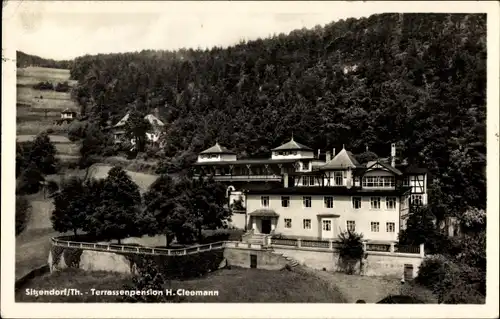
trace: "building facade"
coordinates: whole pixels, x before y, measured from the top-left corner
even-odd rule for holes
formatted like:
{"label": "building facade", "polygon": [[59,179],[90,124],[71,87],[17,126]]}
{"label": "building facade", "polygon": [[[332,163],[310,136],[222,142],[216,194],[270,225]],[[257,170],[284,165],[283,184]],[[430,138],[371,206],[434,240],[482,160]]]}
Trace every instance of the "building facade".
{"label": "building facade", "polygon": [[399,232],[409,211],[410,204],[425,205],[427,198],[427,173],[425,169],[409,166],[402,163],[397,165],[395,158],[395,144],[391,146],[391,160],[379,159],[366,163],[360,164],[351,153],[344,148],[339,152],[326,152],[325,157],[320,157],[321,152],[315,153],[311,148],[292,140],[272,150],[271,159],[238,159],[236,154],[218,144],[200,153],[195,168],[195,177],[210,175],[217,181],[226,183],[228,187],[228,202],[230,206],[237,201],[241,205],[240,214],[245,214],[244,218],[235,217],[241,222],[234,226],[251,230],[255,233],[278,234],[289,237],[325,239],[336,239],[341,232],[351,230],[362,234],[366,240],[390,242],[397,241]]}

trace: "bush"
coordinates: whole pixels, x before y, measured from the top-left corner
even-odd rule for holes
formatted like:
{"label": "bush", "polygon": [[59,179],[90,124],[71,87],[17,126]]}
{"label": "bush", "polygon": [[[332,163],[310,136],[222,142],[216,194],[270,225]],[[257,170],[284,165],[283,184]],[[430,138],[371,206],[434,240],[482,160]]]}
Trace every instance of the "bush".
{"label": "bush", "polygon": [[[154,291],[165,291],[166,285],[167,283],[155,260],[151,259],[147,259],[140,265],[138,265],[138,274],[133,279],[132,285],[125,285],[123,289],[130,290],[137,290],[146,291],[150,289]],[[121,301],[134,303],[139,302],[153,303],[164,302],[171,302],[180,301],[179,297],[165,294],[159,295],[154,295],[138,294],[140,295],[128,296],[124,296]]]}
{"label": "bush", "polygon": [[26,198],[21,196],[16,196],[16,208],[15,206],[16,222],[15,227],[16,232],[16,236],[22,233],[26,227],[30,217],[31,210],[31,206]]}
{"label": "bush", "polygon": [[18,180],[16,192],[22,195],[35,194],[41,189],[44,178],[41,172],[36,166],[32,164],[22,172]]}
{"label": "bush", "polygon": [[345,273],[351,274],[355,273],[355,269],[358,262],[360,262],[360,267],[362,267],[361,261],[364,254],[363,244],[362,241],[363,235],[348,230],[338,235],[340,241],[339,252],[340,261],[339,265]]}
{"label": "bush", "polygon": [[416,282],[431,289],[438,299],[438,302],[451,304],[462,303],[473,304],[480,303],[484,303],[484,298],[481,293],[481,289],[485,283],[485,275],[478,269],[455,263],[450,259],[442,255],[427,257],[421,264]]}
{"label": "bush", "polygon": [[[33,88],[37,90],[54,90],[54,87],[52,83],[48,81],[44,82],[43,81],[38,83],[34,85],[33,84]],[[41,97],[42,99],[42,96]]]}

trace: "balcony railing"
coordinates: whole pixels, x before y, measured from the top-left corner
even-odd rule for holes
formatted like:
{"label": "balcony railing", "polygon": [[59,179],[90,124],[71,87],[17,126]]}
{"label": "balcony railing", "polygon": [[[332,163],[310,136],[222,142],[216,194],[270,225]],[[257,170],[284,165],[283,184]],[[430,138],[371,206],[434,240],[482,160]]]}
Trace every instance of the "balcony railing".
{"label": "balcony railing", "polygon": [[[283,176],[279,175],[213,175],[214,180],[219,181],[244,181],[248,180],[261,181],[281,181]],[[196,176],[194,177],[198,177],[200,176]]]}

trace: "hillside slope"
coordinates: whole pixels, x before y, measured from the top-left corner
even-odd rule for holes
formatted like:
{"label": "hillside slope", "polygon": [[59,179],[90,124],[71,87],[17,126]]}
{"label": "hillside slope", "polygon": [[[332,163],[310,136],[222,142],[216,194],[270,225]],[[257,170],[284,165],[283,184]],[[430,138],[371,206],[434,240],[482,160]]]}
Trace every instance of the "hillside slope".
{"label": "hillside slope", "polygon": [[91,113],[103,123],[110,117],[115,121],[133,106],[146,111],[158,107],[168,125],[166,160],[188,166],[196,158],[196,153],[212,145],[215,140],[242,155],[263,155],[294,135],[299,141],[316,149],[346,148],[360,153],[367,147],[381,156],[388,155],[391,142],[396,142],[402,154],[429,168],[435,177],[434,192],[447,209],[461,211],[468,205],[485,206],[485,179],[481,172],[486,151],[485,127],[486,109],[486,14],[382,14],[360,19],[343,20],[309,30],[304,29],[236,45],[225,49],[165,51],[144,51],[136,53],[108,54],[76,58],[71,70],[71,77],[79,82],[76,96],[79,103],[89,105]]}

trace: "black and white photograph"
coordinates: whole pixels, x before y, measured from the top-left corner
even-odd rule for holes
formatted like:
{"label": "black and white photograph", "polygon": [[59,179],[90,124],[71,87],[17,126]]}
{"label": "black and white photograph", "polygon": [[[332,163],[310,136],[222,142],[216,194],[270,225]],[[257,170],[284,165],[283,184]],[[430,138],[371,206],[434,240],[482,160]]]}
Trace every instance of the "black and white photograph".
{"label": "black and white photograph", "polygon": [[252,318],[385,317],[397,310],[398,317],[498,317],[499,46],[499,4],[483,1],[416,2],[194,1],[15,1],[3,1],[2,30],[2,317],[157,317]]}

